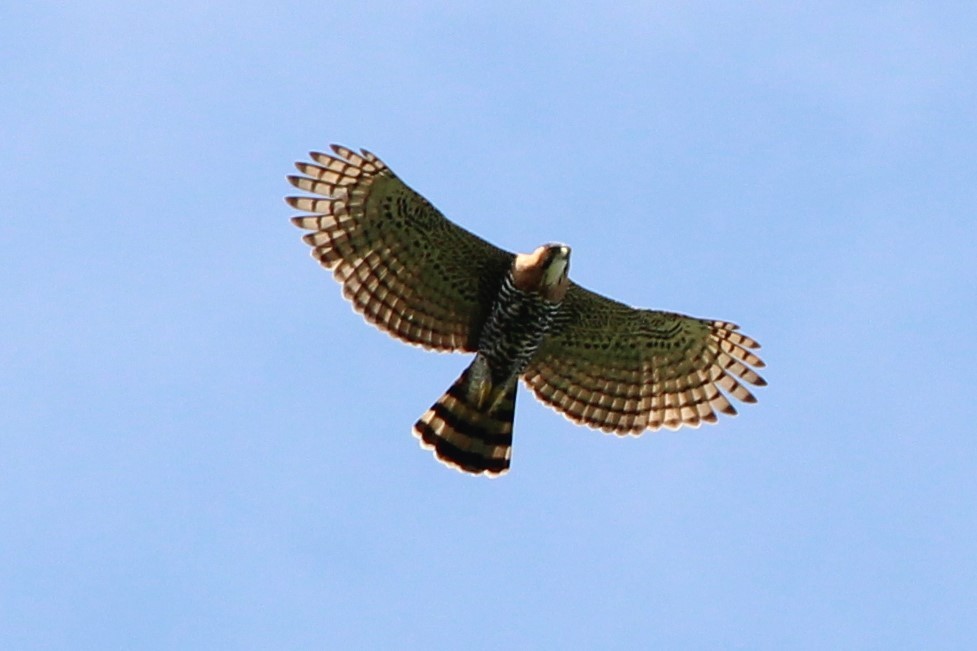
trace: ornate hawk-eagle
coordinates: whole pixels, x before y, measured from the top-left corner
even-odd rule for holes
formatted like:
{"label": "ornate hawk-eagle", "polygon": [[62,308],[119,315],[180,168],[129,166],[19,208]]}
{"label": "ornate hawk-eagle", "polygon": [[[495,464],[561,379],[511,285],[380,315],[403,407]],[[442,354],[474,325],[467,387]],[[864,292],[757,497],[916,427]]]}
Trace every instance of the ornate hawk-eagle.
{"label": "ornate hawk-eagle", "polygon": [[314,196],[287,197],[288,205],[309,215],[294,217],[293,224],[310,232],[303,238],[321,265],[332,270],[347,299],[370,322],[403,341],[436,350],[475,353],[475,358],[450,388],[415,424],[412,433],[444,463],[471,474],[499,475],[510,467],[515,398],[520,377],[539,399],[577,423],[620,435],[716,422],[718,413],[736,414],[726,394],[746,403],[756,399],[744,384],[762,386],[767,383],[752,369],[765,366],[753,351],[761,346],[729,322],[695,318],[675,313],[633,308],[585,289],[568,279],[570,248],[562,244],[545,244],[526,254],[512,254],[493,245],[445,218],[430,202],[407,186],[374,154],[333,145],[333,154],[311,152],[312,161],[295,164],[301,175],[287,177],[293,186]]}

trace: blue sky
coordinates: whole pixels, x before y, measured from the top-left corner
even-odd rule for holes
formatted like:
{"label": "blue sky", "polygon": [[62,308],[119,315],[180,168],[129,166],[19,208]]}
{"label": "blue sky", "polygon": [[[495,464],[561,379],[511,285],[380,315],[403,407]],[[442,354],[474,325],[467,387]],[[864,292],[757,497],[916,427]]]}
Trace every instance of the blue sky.
{"label": "blue sky", "polygon": [[[977,40],[977,11],[968,3],[621,3],[189,3],[31,3],[3,9],[0,31],[0,515],[0,646],[6,649],[965,648],[977,637],[977,461],[971,379],[977,356]],[[632,304],[736,321],[762,344],[769,386],[737,417],[711,427],[620,440],[572,425],[522,392],[517,407],[513,471],[497,481],[466,477],[441,466],[411,438],[410,427],[468,362],[402,345],[363,323],[308,254],[282,200],[293,161],[332,142],[371,149],[450,217],[503,247],[524,251],[554,239],[574,246],[572,276],[581,284]]]}

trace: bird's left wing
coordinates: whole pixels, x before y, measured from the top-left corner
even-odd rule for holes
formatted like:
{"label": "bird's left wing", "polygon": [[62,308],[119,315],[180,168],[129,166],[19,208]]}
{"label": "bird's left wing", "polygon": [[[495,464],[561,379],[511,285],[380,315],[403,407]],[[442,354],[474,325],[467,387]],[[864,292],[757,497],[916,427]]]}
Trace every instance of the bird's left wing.
{"label": "bird's left wing", "polygon": [[718,420],[715,412],[736,413],[723,391],[743,402],[756,402],[744,383],[760,386],[767,384],[751,367],[764,367],[762,360],[752,352],[760,344],[738,332],[738,326],[724,321],[705,320],[667,312],[636,309],[572,284],[553,330],[522,377],[537,397],[578,423],[618,434],[637,434],[647,429],[689,427]]}
{"label": "bird's left wing", "polygon": [[367,320],[399,339],[433,349],[472,351],[500,283],[514,256],[449,221],[428,201],[401,181],[379,158],[363,149],[359,153],[333,144],[333,154],[314,152],[310,154],[315,163],[295,163],[301,175],[287,177],[294,187],[317,196],[286,197],[288,205],[312,215],[293,217],[293,224],[310,232],[303,238],[320,264],[329,269],[343,286],[343,294]]}

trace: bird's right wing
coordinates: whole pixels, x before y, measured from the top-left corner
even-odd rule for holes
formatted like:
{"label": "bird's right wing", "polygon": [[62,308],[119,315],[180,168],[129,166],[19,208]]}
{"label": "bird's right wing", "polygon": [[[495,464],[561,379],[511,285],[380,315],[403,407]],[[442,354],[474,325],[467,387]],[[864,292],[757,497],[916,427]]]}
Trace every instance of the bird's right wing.
{"label": "bird's right wing", "polygon": [[449,221],[429,202],[401,181],[378,157],[362,149],[360,154],[333,144],[334,155],[316,152],[310,154],[315,163],[295,163],[302,176],[288,176],[289,182],[297,188],[317,196],[286,197],[288,205],[312,215],[292,218],[296,226],[311,231],[302,239],[313,248],[312,255],[342,283],[344,296],[373,324],[404,341],[433,349],[473,351],[499,285],[514,256]]}
{"label": "bird's right wing", "polygon": [[738,326],[727,322],[699,319],[669,312],[636,309],[572,284],[564,301],[554,331],[545,340],[523,378],[537,397],[578,423],[610,432],[638,434],[646,429],[693,427],[717,420],[715,411],[731,414],[737,413],[720,389],[743,402],[756,402],[754,397],[742,382],[758,386],[767,384],[751,367],[763,368],[763,361],[751,351],[760,347],[756,341],[737,332]]}

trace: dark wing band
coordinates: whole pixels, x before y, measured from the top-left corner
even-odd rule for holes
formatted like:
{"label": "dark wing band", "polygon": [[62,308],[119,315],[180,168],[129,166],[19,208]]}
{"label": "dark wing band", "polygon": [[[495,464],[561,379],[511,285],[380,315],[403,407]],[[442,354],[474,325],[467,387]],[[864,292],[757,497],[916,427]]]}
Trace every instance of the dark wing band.
{"label": "dark wing band", "polygon": [[473,351],[501,280],[511,264],[513,256],[449,221],[429,202],[402,182],[380,159],[363,149],[360,154],[333,144],[334,155],[315,152],[310,154],[315,163],[298,162],[296,166],[303,176],[288,176],[291,185],[319,197],[286,197],[288,205],[312,215],[292,218],[296,226],[311,231],[302,238],[312,247],[312,255],[342,283],[344,296],[372,323],[399,339],[433,349]]}
{"label": "dark wing band", "polygon": [[723,392],[745,402],[757,401],[743,383],[762,386],[767,383],[750,367],[761,368],[765,364],[751,351],[760,347],[753,339],[738,333],[736,324],[700,319],[672,313],[631,308],[573,284],[562,306],[560,320],[552,335],[548,337],[522,378],[539,398],[575,422],[610,432],[637,434],[647,429],[690,427],[717,420],[716,411],[732,415],[737,413]]}

